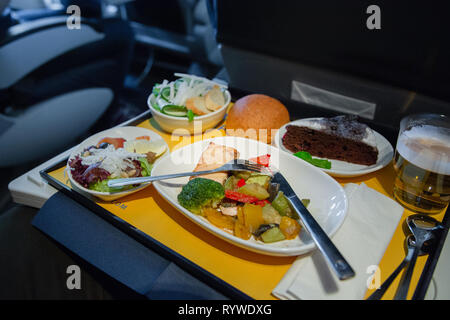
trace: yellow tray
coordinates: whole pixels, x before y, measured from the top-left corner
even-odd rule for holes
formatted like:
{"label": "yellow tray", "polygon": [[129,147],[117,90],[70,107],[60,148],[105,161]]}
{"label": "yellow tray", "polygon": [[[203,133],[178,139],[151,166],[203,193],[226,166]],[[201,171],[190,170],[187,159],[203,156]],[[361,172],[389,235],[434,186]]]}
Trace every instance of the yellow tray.
{"label": "yellow tray", "polygon": [[[255,299],[276,299],[271,293],[293,263],[296,257],[273,257],[257,254],[237,247],[224,241],[204,230],[186,218],[157,193],[154,187],[150,186],[144,190],[110,203],[99,201],[95,202],[100,206],[210,273],[251,297]],[[405,218],[413,213],[405,209],[403,216],[379,265],[381,272],[382,283],[405,257],[404,244],[405,235],[402,226]],[[350,183],[364,183],[368,186],[388,196],[392,197],[391,193],[394,179],[394,170],[392,164],[385,168],[370,174],[354,178],[336,179],[343,185]],[[187,136],[173,136],[163,131],[153,119],[147,119],[136,125],[141,127],[156,131],[168,144],[171,151],[191,143],[210,138],[225,135],[224,130],[218,129],[203,135]],[[426,262],[426,255],[418,258],[412,281],[408,299],[412,296]],[[60,168],[47,173],[53,178],[70,187],[70,183],[64,175],[64,168]],[[386,293],[383,299],[393,299],[400,278],[399,276]],[[441,221],[444,216],[444,211],[434,217]],[[366,297],[371,294],[374,290],[367,290]]]}

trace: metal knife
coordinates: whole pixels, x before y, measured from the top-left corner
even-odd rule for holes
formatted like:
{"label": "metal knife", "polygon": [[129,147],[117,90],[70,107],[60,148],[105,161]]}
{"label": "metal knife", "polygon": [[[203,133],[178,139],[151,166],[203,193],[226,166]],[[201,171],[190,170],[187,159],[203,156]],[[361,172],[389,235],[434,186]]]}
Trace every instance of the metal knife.
{"label": "metal knife", "polygon": [[355,272],[336,247],[311,214],[303,204],[287,181],[281,173],[277,172],[273,175],[272,183],[275,183],[279,185],[279,190],[283,192],[285,196],[299,215],[300,219],[307,230],[310,234],[315,243],[326,259],[328,263],[337,275],[340,280],[348,279],[354,276]]}

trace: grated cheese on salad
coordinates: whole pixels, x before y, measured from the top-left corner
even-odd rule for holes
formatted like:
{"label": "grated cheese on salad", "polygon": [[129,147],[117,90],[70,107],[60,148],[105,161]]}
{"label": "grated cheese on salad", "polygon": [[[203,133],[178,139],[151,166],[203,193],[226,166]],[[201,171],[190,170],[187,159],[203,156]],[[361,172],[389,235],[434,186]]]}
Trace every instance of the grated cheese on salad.
{"label": "grated cheese on salad", "polygon": [[90,155],[84,156],[82,158],[82,164],[87,166],[95,164],[100,162],[99,167],[108,171],[111,175],[111,177],[120,177],[121,172],[129,168],[135,169],[135,166],[132,161],[141,158],[145,157],[145,155],[136,153],[132,153],[127,151],[123,148],[115,149],[113,145],[109,145],[104,149],[97,149],[93,148],[89,150]]}

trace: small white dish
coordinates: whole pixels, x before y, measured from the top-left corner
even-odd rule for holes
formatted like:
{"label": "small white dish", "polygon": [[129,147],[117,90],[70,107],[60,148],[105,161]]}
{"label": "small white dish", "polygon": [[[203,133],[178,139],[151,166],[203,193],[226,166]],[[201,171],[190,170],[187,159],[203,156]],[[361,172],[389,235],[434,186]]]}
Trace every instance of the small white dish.
{"label": "small white dish", "polygon": [[[279,149],[261,142],[244,138],[228,136],[204,140],[176,150],[164,161],[157,162],[153,170],[152,175],[160,175],[193,171],[202,153],[210,142],[220,145],[236,148],[240,154],[239,158],[244,159],[267,154],[271,155],[271,165],[280,170],[300,198],[307,198],[311,200],[308,209],[330,238],[334,235],[344,221],[347,211],[348,204],[347,197],[342,187],[332,178],[317,168],[302,160],[294,157]],[[306,253],[314,249],[315,245],[308,232],[303,228],[296,239],[267,244],[253,239],[243,240],[213,225],[203,217],[192,213],[178,203],[177,197],[183,187],[188,181],[188,176],[164,181],[154,182],[154,187],[167,201],[189,219],[206,230],[228,242],[245,249],[262,254],[274,256],[294,256]]]}
{"label": "small white dish", "polygon": [[[378,155],[377,162],[371,166],[355,164],[343,161],[331,159],[326,159],[331,162],[331,169],[318,168],[335,177],[354,177],[359,176],[377,171],[387,166],[392,160],[394,153],[394,149],[387,139],[377,132],[372,129],[374,133],[378,150]],[[291,125],[297,125],[300,121],[317,119],[321,118],[310,118],[306,119],[300,119],[286,124],[278,130],[274,139],[274,145],[279,148],[291,154],[294,153],[284,147],[282,142],[282,138],[286,132],[286,126]]]}
{"label": "small white dish", "polygon": [[123,138],[128,141],[141,136],[149,136],[151,141],[161,140],[166,147],[166,151],[156,160],[154,166],[164,158],[168,157],[169,152],[169,148],[167,144],[160,135],[153,131],[143,128],[131,126],[126,126],[122,127],[117,127],[106,130],[93,135],[82,142],[72,151],[66,166],[66,172],[73,188],[79,192],[89,196],[93,196],[105,201],[112,201],[139,191],[149,186],[151,183],[142,184],[135,188],[124,191],[109,193],[111,192],[102,192],[86,189],[73,179],[69,165],[69,161],[88,147],[95,145],[103,138],[107,137],[118,138]]}
{"label": "small white dish", "polygon": [[224,94],[226,102],[221,108],[216,111],[200,116],[195,116],[194,120],[190,121],[185,117],[170,116],[159,111],[152,107],[151,100],[155,98],[153,92],[148,98],[147,103],[153,117],[163,130],[167,132],[179,135],[186,135],[202,133],[207,130],[213,128],[224,119],[229,105],[231,101],[231,95],[229,91],[225,89]]}

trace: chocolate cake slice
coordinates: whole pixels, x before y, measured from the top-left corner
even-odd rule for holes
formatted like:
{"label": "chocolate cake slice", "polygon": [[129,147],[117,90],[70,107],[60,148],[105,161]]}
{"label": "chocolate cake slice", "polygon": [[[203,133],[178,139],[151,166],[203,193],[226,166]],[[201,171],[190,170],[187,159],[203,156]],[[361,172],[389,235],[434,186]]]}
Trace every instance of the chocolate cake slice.
{"label": "chocolate cake slice", "polygon": [[325,118],[310,120],[303,120],[294,125],[287,125],[286,132],[282,139],[283,146],[292,152],[305,151],[309,152],[312,156],[339,160],[362,165],[374,165],[377,161],[378,153],[375,136],[372,130],[366,125],[358,121],[357,116],[350,116],[346,115],[332,118]]}

